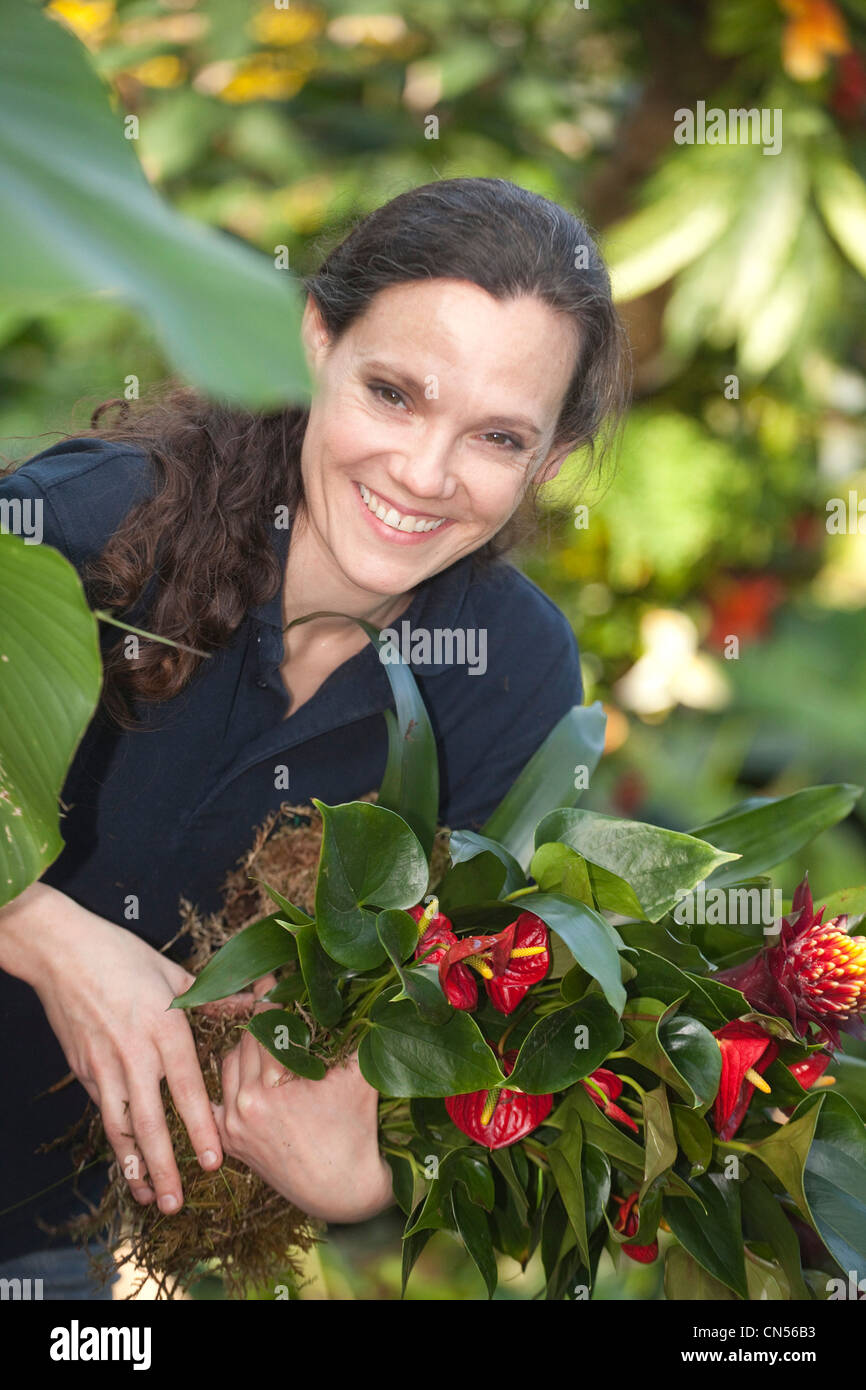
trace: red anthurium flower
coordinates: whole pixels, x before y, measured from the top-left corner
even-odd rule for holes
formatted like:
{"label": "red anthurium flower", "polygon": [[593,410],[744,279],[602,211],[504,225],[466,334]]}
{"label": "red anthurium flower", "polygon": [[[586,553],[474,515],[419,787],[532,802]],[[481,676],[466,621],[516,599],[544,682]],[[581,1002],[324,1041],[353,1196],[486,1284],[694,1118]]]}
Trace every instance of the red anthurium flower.
{"label": "red anthurium flower", "polygon": [[[804,1089],[808,1089],[817,1083],[832,1060],[832,1053],[824,1050],[810,1054],[807,1058],[787,1066],[792,1075]],[[832,1084],[835,1078],[828,1078],[823,1084]]]}
{"label": "red anthurium flower", "polygon": [[[542,1124],[550,1112],[553,1102],[553,1095],[531,1095],[504,1087],[493,1090],[470,1093],[445,1098],[445,1105],[451,1119],[460,1130],[478,1143],[492,1149],[504,1147],[516,1143]],[[506,1053],[502,1059],[503,1069],[507,1076],[513,1068],[517,1053],[516,1048]]]}
{"label": "red anthurium flower", "polygon": [[866,938],[846,934],[847,916],[840,916],[822,925],[823,907],[815,914],[807,876],[794,892],[791,917],[782,919],[779,944],[763,951],[744,964],[716,974],[713,978],[740,990],[755,1010],[788,1018],[800,1036],[805,1036],[810,1024],[817,1025],[819,1036],[838,1047],[840,1030],[864,1035],[864,1024],[860,1016],[866,1007]]}
{"label": "red anthurium flower", "polygon": [[440,982],[447,999],[456,1009],[473,1010],[478,1003],[478,991],[475,978],[467,966],[459,964],[447,969],[443,978],[443,965],[450,949],[460,944],[452,929],[451,921],[438,910],[438,901],[434,896],[426,908],[419,905],[409,909],[409,914],[418,923],[420,936],[415,952],[415,958],[425,955],[432,945],[441,944],[441,949],[432,951],[426,958],[426,963],[439,964]]}
{"label": "red anthurium flower", "polygon": [[485,987],[491,1001],[500,1012],[508,1015],[517,1007],[532,985],[543,979],[549,967],[550,959],[548,929],[543,921],[530,912],[523,912],[518,919],[500,934],[498,946],[492,951],[493,979],[485,979]]}
{"label": "red anthurium flower", "polygon": [[500,933],[489,935],[479,934],[465,937],[451,947],[439,964],[440,980],[447,995],[447,982],[453,971],[463,963],[463,968],[470,966],[482,976],[491,1001],[500,1012],[507,1014],[515,1009],[532,985],[546,976],[550,961],[547,926],[533,914],[525,912]]}
{"label": "red anthurium flower", "polygon": [[713,1123],[721,1139],[725,1140],[733,1138],[744,1118],[756,1087],[768,1094],[771,1088],[762,1079],[762,1074],[778,1054],[778,1044],[756,1023],[735,1020],[713,1032],[722,1053],[722,1067],[720,1083],[712,1114]]}
{"label": "red anthurium flower", "polygon": [[[603,1110],[604,1114],[615,1120],[628,1126],[637,1133],[640,1129],[633,1119],[614,1102],[622,1092],[623,1082],[616,1074],[605,1068],[598,1068],[589,1075],[591,1076],[581,1082],[593,1102]],[[602,1098],[594,1087],[587,1084],[587,1080],[591,1081],[603,1092],[606,1099]]]}
{"label": "red anthurium flower", "polygon": [[[637,1207],[639,1193],[637,1189],[625,1199],[615,1196],[614,1200],[621,1204],[614,1223],[614,1230],[627,1235],[635,1235],[639,1228],[639,1214]],[[632,1259],[642,1263],[651,1263],[657,1258],[659,1249],[657,1240],[648,1245],[642,1246],[626,1243],[620,1247]]]}

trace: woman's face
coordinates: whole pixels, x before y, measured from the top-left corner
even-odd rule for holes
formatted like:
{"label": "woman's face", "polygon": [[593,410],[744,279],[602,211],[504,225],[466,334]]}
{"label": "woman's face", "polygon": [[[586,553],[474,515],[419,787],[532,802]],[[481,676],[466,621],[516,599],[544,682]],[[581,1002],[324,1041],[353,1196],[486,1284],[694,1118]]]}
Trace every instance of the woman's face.
{"label": "woman's face", "polygon": [[570,321],[534,296],[498,301],[471,282],[441,279],[400,284],[378,292],[365,313],[332,345],[313,299],[308,299],[302,332],[315,388],[302,453],[306,521],[318,548],[332,558],[342,579],[367,594],[400,595],[486,543],[509,520],[530,481],[553,476],[569,450],[552,450],[553,433],[576,360],[577,334]]}

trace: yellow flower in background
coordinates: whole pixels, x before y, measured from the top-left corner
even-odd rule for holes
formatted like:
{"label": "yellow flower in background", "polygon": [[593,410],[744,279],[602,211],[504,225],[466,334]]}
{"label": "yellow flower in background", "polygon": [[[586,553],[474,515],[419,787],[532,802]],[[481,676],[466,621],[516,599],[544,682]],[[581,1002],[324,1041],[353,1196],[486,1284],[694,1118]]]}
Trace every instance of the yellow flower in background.
{"label": "yellow flower in background", "polygon": [[95,46],[104,38],[115,17],[115,0],[52,0],[48,7],[48,11],[60,18],[69,29],[83,42],[89,46]]}
{"label": "yellow flower in background", "polygon": [[134,67],[126,69],[127,74],[146,86],[156,88],[170,88],[182,83],[187,73],[187,66],[178,56],[166,54],[153,57]]}
{"label": "yellow flower in background", "polygon": [[325,25],[325,16],[317,8],[293,5],[289,8],[277,10],[272,4],[254,15],[247,28],[259,42],[283,46],[290,46],[304,41],[321,32]]}
{"label": "yellow flower in background", "polygon": [[304,85],[309,75],[317,66],[315,55],[309,50],[295,52],[292,56],[276,53],[262,52],[251,54],[232,66],[232,74],[216,93],[222,100],[234,103],[287,99],[296,94]]}
{"label": "yellow flower in background", "polygon": [[827,69],[829,57],[847,53],[851,49],[846,23],[841,13],[832,0],[779,0],[782,10],[790,16],[783,34],[782,59],[785,72],[798,81],[810,81],[822,76]]}

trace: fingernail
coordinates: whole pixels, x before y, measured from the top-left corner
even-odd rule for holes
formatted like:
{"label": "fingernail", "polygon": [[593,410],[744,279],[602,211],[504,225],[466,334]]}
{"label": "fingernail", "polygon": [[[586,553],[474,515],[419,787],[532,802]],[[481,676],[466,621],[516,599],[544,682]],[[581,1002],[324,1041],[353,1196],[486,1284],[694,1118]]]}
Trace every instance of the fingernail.
{"label": "fingernail", "polygon": [[167,1214],[169,1214],[177,1210],[180,1204],[177,1198],[172,1194],[165,1194],[160,1198],[158,1203],[160,1210]]}
{"label": "fingernail", "polygon": [[208,1149],[199,1156],[199,1162],[202,1167],[207,1168],[214,1166],[219,1162],[218,1155],[215,1151]]}

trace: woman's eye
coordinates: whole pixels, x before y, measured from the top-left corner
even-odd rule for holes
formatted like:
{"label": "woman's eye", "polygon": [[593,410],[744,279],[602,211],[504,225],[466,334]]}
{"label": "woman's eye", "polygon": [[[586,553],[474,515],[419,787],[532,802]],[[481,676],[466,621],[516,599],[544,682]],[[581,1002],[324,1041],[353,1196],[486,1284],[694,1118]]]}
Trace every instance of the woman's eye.
{"label": "woman's eye", "polygon": [[371,384],[370,389],[372,393],[389,405],[396,406],[405,404],[402,394],[395,388],[385,385],[375,384]]}
{"label": "woman's eye", "polygon": [[503,432],[495,431],[491,431],[486,433],[483,437],[489,440],[492,440],[497,448],[507,448],[517,452],[522,451],[525,447],[522,442],[514,437]]}

